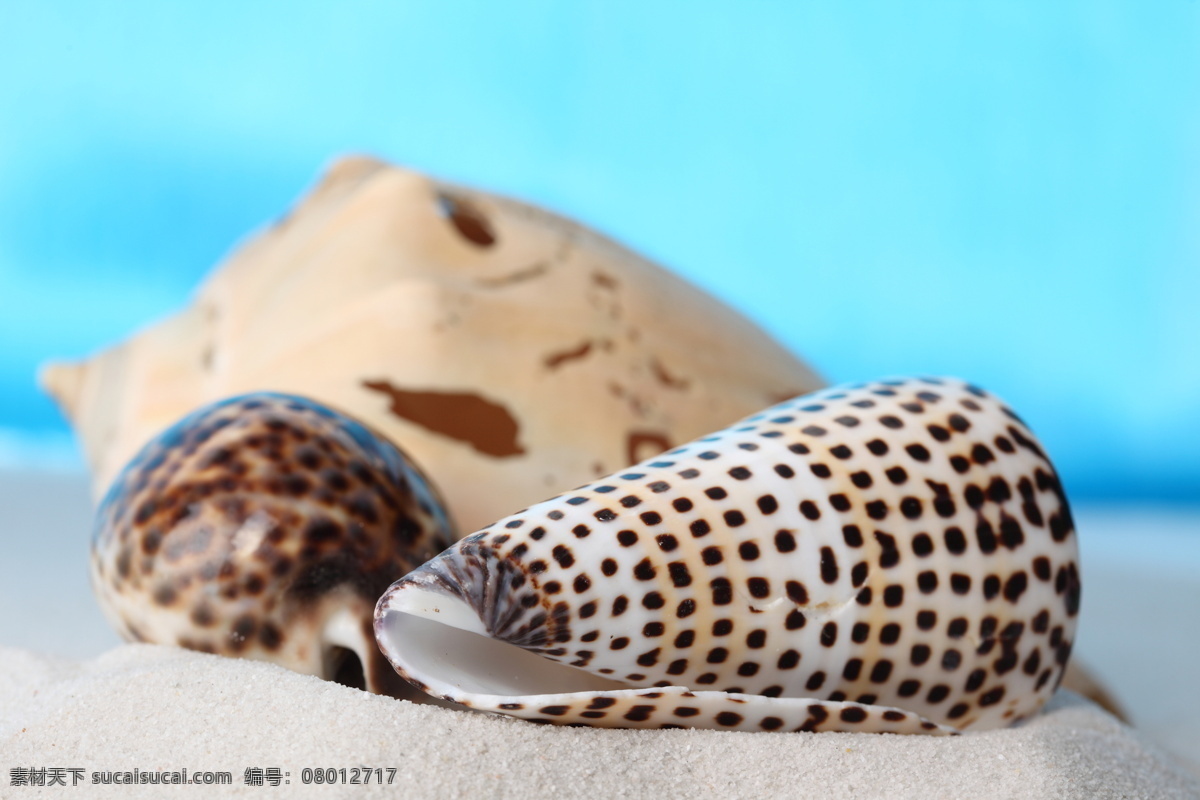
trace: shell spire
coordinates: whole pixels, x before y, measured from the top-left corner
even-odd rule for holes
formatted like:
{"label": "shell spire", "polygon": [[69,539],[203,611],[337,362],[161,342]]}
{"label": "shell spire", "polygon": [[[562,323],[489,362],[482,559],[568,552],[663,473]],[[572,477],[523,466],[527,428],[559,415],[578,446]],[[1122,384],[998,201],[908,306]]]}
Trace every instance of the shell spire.
{"label": "shell spire", "polygon": [[627,727],[700,727],[735,730],[826,730],[947,733],[1001,727],[1036,713],[1059,684],[1072,648],[1080,588],[1074,527],[1056,472],[1027,426],[994,396],[959,380],[924,378],[833,388],[787,401],[721,431],[498,521],[465,539],[391,586],[376,608],[375,629],[382,651],[399,673],[428,694],[474,708],[545,722]]}

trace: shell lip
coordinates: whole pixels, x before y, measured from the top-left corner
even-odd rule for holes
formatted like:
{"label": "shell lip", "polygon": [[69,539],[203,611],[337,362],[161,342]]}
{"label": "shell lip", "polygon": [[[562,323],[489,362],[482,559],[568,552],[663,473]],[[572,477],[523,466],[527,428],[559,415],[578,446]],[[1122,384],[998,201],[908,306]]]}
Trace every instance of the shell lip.
{"label": "shell lip", "polygon": [[514,696],[631,690],[629,685],[545,658],[539,654],[493,637],[470,604],[445,586],[438,576],[417,570],[391,586],[377,604],[374,618],[375,636],[382,653],[402,677],[429,694],[469,706],[479,702],[503,702]]}
{"label": "shell lip", "polygon": [[[685,685],[636,687],[554,661],[490,635],[472,607],[433,576],[417,571],[394,583],[378,602],[373,622],[380,651],[398,674],[427,695],[474,710],[510,715],[541,722],[578,723],[577,717],[592,717],[587,723],[615,727],[638,727],[647,720],[647,708],[659,711],[683,705],[705,709],[718,725],[706,724],[700,716],[659,723],[659,727],[721,727],[724,719],[739,719],[728,726],[743,730],[742,716],[788,720],[788,730],[827,730],[826,720],[858,718],[869,713],[885,721],[881,732],[957,735],[962,731],[901,709],[814,698],[776,697],[693,689]],[[625,716],[603,722],[593,718],[603,712],[594,709],[621,709]]]}

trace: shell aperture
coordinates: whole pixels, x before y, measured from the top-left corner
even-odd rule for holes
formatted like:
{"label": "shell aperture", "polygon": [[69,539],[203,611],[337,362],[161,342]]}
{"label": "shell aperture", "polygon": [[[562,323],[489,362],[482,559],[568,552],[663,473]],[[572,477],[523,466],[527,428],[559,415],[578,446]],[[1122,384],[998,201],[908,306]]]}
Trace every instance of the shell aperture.
{"label": "shell aperture", "polygon": [[1077,546],[1069,510],[1054,468],[1028,427],[994,396],[959,380],[926,378],[837,387],[793,399],[715,433],[505,518],[463,540],[391,587],[377,605],[375,627],[381,649],[400,674],[433,696],[475,708],[546,722],[625,727],[701,727],[736,730],[833,730],[950,733],[1009,725],[1039,710],[1061,680],[1073,642],[1080,591]]}
{"label": "shell aperture", "polygon": [[412,692],[379,655],[371,633],[371,612],[379,593],[392,581],[453,542],[450,522],[434,489],[402,452],[357,421],[310,400],[287,394],[255,393],[204,406],[152,439],[118,476],[97,510],[91,562],[93,587],[106,616],[125,638],[276,662],[291,669],[383,693],[404,696]]}

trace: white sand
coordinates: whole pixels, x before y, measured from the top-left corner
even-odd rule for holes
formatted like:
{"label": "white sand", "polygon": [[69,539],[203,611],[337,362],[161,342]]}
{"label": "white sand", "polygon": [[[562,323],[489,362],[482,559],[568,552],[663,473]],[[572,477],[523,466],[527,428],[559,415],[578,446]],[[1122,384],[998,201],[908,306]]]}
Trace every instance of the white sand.
{"label": "white sand", "polygon": [[[56,794],[90,798],[202,796],[385,797],[402,788],[409,797],[583,798],[612,797],[752,797],[1035,798],[1200,797],[1200,784],[1145,738],[1076,696],[1061,693],[1045,713],[1023,727],[951,738],[885,736],[865,734],[755,734],[700,731],[626,731],[556,728],[392,700],[291,673],[279,667],[147,645],[126,645],[84,664],[49,658],[18,650],[0,650],[0,691],[5,699],[0,715],[3,766],[81,767],[86,782],[93,771],[149,770],[230,771],[235,784],[218,792],[211,788],[95,786],[55,789]],[[395,767],[395,786],[301,785],[303,767]],[[290,776],[291,784],[277,788],[243,785],[246,767],[278,767]],[[39,791],[8,786],[7,774],[0,785],[4,797],[39,796]]]}
{"label": "white sand", "polygon": [[[837,734],[745,734],[696,731],[614,731],[548,728],[374,697],[266,665],[147,646],[122,646],[101,617],[91,596],[86,569],[90,508],[82,476],[0,474],[0,536],[6,569],[0,584],[0,798],[47,797],[394,797],[575,797],[773,796],[969,798],[1136,797],[1200,797],[1200,782],[1185,770],[1200,764],[1200,697],[1194,665],[1200,661],[1200,515],[1095,510],[1079,513],[1084,565],[1084,594],[1077,654],[1112,687],[1139,728],[1135,733],[1080,699],[1060,695],[1045,714],[1020,728],[948,739]],[[152,770],[228,770],[235,784],[228,788],[86,786],[46,789],[10,786],[12,768],[81,767],[85,783],[93,771]],[[396,768],[394,786],[301,786],[304,767],[356,767]],[[247,767],[277,767],[292,774],[289,786],[245,786]]]}

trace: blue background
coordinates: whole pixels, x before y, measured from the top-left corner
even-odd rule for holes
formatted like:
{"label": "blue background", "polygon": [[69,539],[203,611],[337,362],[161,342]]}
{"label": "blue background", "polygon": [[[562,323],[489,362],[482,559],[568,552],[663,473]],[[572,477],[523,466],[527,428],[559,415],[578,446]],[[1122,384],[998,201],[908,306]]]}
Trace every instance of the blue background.
{"label": "blue background", "polygon": [[61,416],[33,384],[36,365],[51,357],[83,357],[184,304],[195,284],[241,237],[283,212],[335,155],[366,151],[447,177],[547,205],[616,236],[745,310],[836,382],[913,372],[965,376],[1004,395],[1043,437],[1075,498],[1200,501],[1200,2],[586,2],[257,4],[5,0],[0,7],[0,462],[77,464]]}

